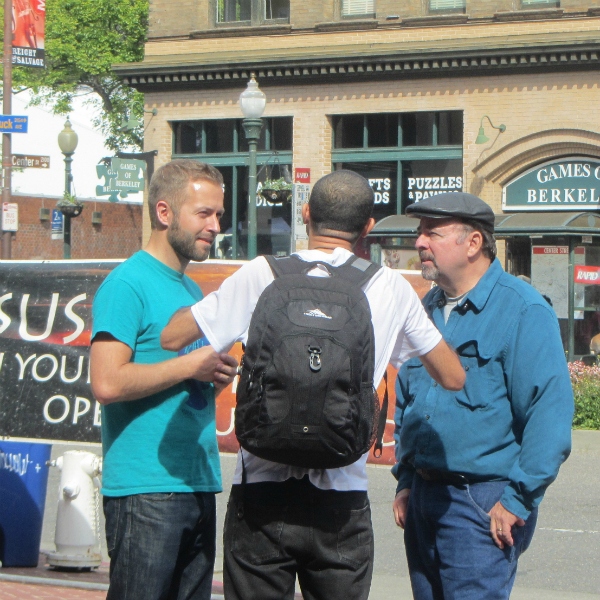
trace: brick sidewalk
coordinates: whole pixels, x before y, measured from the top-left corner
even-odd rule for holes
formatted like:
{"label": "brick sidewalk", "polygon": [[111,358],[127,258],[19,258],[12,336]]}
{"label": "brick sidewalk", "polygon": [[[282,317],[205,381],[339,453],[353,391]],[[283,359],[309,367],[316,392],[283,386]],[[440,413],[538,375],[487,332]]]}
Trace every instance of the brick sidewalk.
{"label": "brick sidewalk", "polygon": [[105,600],[106,596],[106,591],[87,590],[76,588],[67,588],[51,585],[40,585],[20,583],[0,580],[0,600]]}

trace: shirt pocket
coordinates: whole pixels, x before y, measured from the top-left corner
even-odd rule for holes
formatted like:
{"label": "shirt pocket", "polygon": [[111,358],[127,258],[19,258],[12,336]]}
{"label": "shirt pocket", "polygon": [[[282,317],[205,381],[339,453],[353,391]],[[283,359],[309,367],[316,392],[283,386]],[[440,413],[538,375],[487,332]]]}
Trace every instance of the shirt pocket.
{"label": "shirt pocket", "polygon": [[457,347],[457,352],[466,373],[466,380],[464,388],[455,394],[455,399],[458,405],[473,410],[479,410],[487,408],[491,401],[491,388],[489,379],[490,375],[490,356],[485,354],[476,340],[470,340]]}

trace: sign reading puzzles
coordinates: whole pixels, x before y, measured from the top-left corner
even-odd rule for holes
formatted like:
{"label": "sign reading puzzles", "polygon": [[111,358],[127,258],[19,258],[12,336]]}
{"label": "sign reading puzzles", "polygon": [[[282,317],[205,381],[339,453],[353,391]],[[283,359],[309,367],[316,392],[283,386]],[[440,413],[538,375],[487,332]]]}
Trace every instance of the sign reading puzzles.
{"label": "sign reading puzzles", "polygon": [[598,210],[600,206],[600,161],[584,157],[572,157],[541,164],[523,173],[504,187],[502,205],[504,211],[556,211],[567,210],[571,211],[590,210]]}
{"label": "sign reading puzzles", "polygon": [[104,161],[96,166],[97,176],[106,178],[104,184],[96,186],[96,196],[108,196],[109,202],[117,202],[119,198],[124,199],[130,194],[140,192],[145,189],[145,183],[147,168],[146,162],[142,160],[119,158],[111,158],[109,167]]}

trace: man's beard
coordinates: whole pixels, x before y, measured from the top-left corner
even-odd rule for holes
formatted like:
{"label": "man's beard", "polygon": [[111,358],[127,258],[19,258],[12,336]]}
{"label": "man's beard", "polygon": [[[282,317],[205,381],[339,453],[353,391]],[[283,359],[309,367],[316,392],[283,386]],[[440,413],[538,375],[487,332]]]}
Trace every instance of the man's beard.
{"label": "man's beard", "polygon": [[422,265],[422,276],[425,280],[432,281],[437,281],[440,275],[440,272],[436,264],[433,256],[424,254],[420,254],[420,261],[426,260],[434,263],[430,265]]}
{"label": "man's beard", "polygon": [[183,232],[180,227],[178,218],[176,218],[171,225],[167,232],[167,240],[175,252],[179,255],[188,260],[203,261],[207,259],[210,253],[210,246],[199,249],[196,245],[197,238],[193,235],[187,232]]}

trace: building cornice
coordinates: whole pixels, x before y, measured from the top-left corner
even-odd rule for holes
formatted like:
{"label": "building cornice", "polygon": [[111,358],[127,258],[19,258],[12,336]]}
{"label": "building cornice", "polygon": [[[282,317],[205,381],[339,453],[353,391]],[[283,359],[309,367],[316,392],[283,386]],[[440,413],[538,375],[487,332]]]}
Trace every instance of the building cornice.
{"label": "building cornice", "polygon": [[315,83],[345,83],[364,80],[447,77],[482,76],[521,73],[540,73],[573,70],[597,70],[600,65],[600,37],[594,30],[581,33],[568,31],[561,35],[521,35],[482,40],[459,39],[436,41],[420,44],[399,41],[314,47],[281,47],[276,53],[270,49],[188,54],[153,54],[143,62],[114,65],[115,72],[128,84],[143,92],[238,86],[254,72],[263,86]]}

